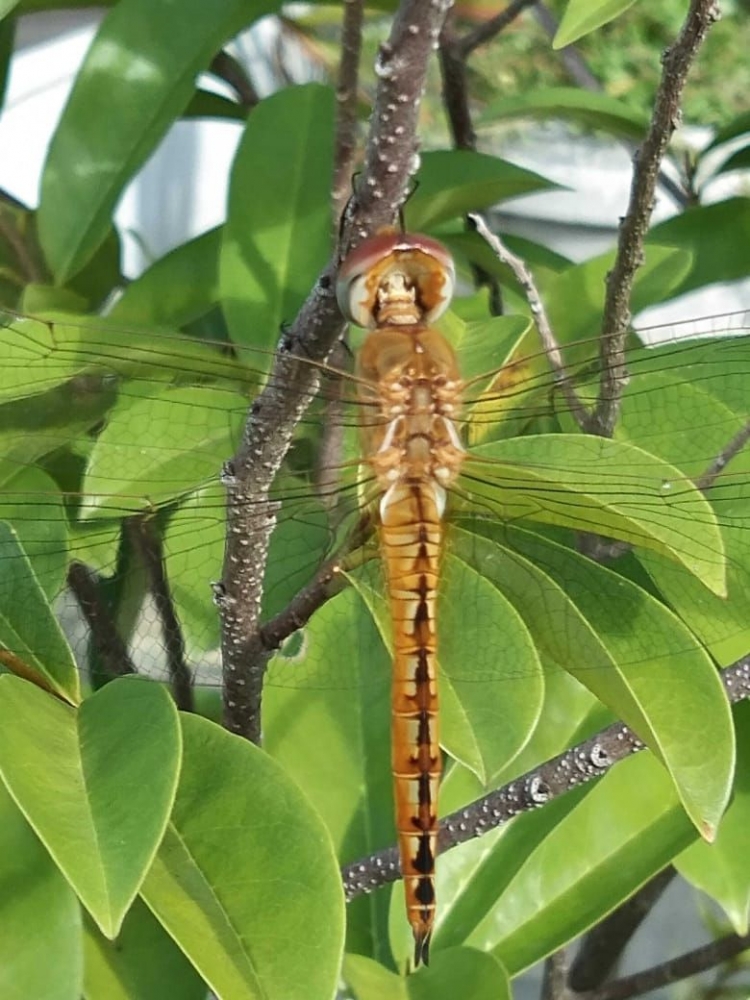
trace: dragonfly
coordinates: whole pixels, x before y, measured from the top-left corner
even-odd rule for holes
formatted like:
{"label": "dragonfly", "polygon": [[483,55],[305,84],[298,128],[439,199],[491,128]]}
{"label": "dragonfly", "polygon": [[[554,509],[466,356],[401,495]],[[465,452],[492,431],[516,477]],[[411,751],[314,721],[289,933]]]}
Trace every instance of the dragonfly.
{"label": "dragonfly", "polygon": [[[565,669],[618,715],[649,733],[655,719],[634,695],[645,672],[666,678],[729,663],[750,650],[748,396],[750,342],[744,314],[731,314],[632,335],[628,352],[629,379],[614,440],[586,436],[528,317],[508,316],[465,322],[449,312],[455,271],[446,248],[428,236],[383,232],[354,251],[342,266],[337,292],[344,315],[367,332],[353,373],[344,365],[315,365],[321,382],[261,516],[278,517],[265,578],[265,615],[274,622],[325,565],[335,562],[348,588],[329,603],[358,607],[360,641],[392,650],[393,766],[396,822],[416,962],[427,961],[435,911],[438,796],[443,752],[492,780],[524,750],[543,707],[545,679]],[[234,454],[251,399],[273,376],[272,353],[242,344],[122,327],[104,318],[32,317],[5,312],[0,327],[0,521],[6,522],[0,603],[15,606],[16,628],[0,637],[0,663],[31,674],[74,646],[84,676],[94,685],[120,673],[170,674],[178,701],[188,706],[193,685],[220,685],[219,623],[210,583],[221,578],[225,523],[221,459]],[[309,646],[316,637],[314,617],[285,641],[268,674],[270,688],[315,689],[341,684]],[[593,405],[599,387],[600,341],[566,337],[563,374],[584,411]],[[55,610],[64,630],[34,628],[38,594]],[[438,674],[447,711],[438,734]]]}

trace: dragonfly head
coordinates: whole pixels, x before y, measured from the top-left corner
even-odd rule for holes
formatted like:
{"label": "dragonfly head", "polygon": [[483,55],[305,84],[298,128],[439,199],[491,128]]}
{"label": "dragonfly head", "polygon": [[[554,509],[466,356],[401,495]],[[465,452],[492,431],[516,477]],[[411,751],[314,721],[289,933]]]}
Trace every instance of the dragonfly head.
{"label": "dragonfly head", "polygon": [[425,235],[385,231],[369,238],[352,251],[341,264],[337,284],[337,297],[340,308],[347,319],[363,328],[433,322],[447,309],[453,293],[455,282],[455,269],[451,256],[441,243]]}

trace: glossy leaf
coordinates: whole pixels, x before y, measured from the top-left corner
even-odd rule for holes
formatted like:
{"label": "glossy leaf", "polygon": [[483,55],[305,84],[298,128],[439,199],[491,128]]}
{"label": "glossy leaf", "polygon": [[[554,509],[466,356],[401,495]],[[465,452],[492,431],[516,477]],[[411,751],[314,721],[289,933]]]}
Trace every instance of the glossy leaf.
{"label": "glossy leaf", "polygon": [[747,863],[747,838],[750,827],[750,704],[743,702],[734,708],[738,757],[734,795],[722,820],[714,843],[708,844],[699,841],[690,847],[676,859],[675,864],[680,874],[696,887],[706,893],[722,907],[737,934],[747,934],[750,914],[750,876]]}
{"label": "glossy leaf", "polygon": [[649,242],[683,248],[692,254],[692,266],[674,291],[681,294],[716,282],[737,280],[746,277],[747,269],[743,264],[743,255],[750,239],[750,198],[734,197],[714,204],[690,208],[680,214],[653,227],[649,235]]}
{"label": "glossy leaf", "polygon": [[183,715],[184,757],[180,782],[169,827],[142,890],[144,900],[221,1000],[307,1000],[312,996],[332,996],[337,982],[343,939],[343,898],[336,860],[325,828],[306,798],[272,759],[244,740],[199,717]]}
{"label": "glossy leaf", "polygon": [[[349,588],[324,605],[299,635],[288,641],[272,661],[264,695],[264,746],[303,790],[323,819],[342,862],[353,861],[393,842],[395,834],[390,756],[390,659],[375,622],[355,589]],[[347,947],[385,961],[388,894],[379,892],[355,900],[347,909]]]}
{"label": "glossy leaf", "polygon": [[173,800],[180,764],[180,736],[174,704],[165,689],[144,680],[126,678],[114,681],[83,702],[78,712],[17,677],[1,676],[0,685],[0,772],[11,794],[57,864],[105,935],[115,937],[153,858],[164,831]]}
{"label": "glossy leaf", "polygon": [[488,208],[500,201],[537,191],[554,189],[556,185],[538,174],[487,154],[464,150],[441,150],[422,154],[417,186],[405,206],[406,228],[418,231],[431,228],[441,222],[463,216],[467,211]]}
{"label": "glossy leaf", "polygon": [[[62,495],[55,481],[42,470],[34,466],[23,467],[3,483],[4,463],[0,463],[0,481],[2,485],[0,496],[0,519],[10,524],[28,558],[38,582],[50,603],[58,594],[64,581],[68,563],[67,524]],[[31,521],[28,516],[29,505],[34,506],[35,518]]]}
{"label": "glossy leaf", "polygon": [[204,314],[219,301],[218,270],[219,253],[223,231],[217,227],[181,245],[157,261],[137,279],[129,284],[110,312],[110,318],[127,323],[139,323],[179,327]]}
{"label": "glossy leaf", "polygon": [[568,549],[537,539],[524,532],[513,532],[513,547],[536,562],[566,591],[611,657],[616,669],[597,669],[602,659],[582,659],[566,667],[613,712],[634,728],[669,770],[683,805],[702,836],[712,840],[730,793],[734,764],[734,737],[728,703],[712,661],[676,615],[637,585]]}
{"label": "glossy leaf", "polygon": [[465,997],[474,1000],[511,1000],[511,993],[507,975],[500,962],[494,957],[470,948],[454,948],[431,955],[430,967],[422,967],[413,974],[402,978],[362,955],[352,954],[346,956],[343,972],[344,977],[356,1000],[453,1000],[457,997]]}
{"label": "glossy leaf", "polygon": [[568,0],[568,2],[553,41],[553,49],[559,49],[571,44],[605,24],[613,20],[634,4],[637,0]]}
{"label": "glossy leaf", "polygon": [[480,124],[489,124],[518,118],[540,120],[554,119],[571,122],[629,140],[639,142],[643,139],[648,123],[648,116],[629,107],[623,102],[606,94],[587,91],[575,88],[557,87],[553,88],[540,88],[529,92],[500,98],[491,102],[484,111],[480,120]]}
{"label": "glossy leaf", "polygon": [[[600,334],[605,290],[605,278],[615,260],[612,251],[566,269],[548,278],[543,287],[549,320],[560,343],[579,343],[582,338],[595,337]],[[690,271],[692,263],[692,250],[658,245],[658,239],[654,236],[645,253],[645,262],[637,272],[631,305],[634,312],[669,298],[681,287]]]}
{"label": "glossy leaf", "polygon": [[732,152],[717,170],[715,174],[723,174],[738,170],[747,170],[750,165],[750,146],[746,145]]}
{"label": "glossy leaf", "polygon": [[29,1000],[42,997],[46,1000],[80,1000],[83,976],[83,952],[81,946],[81,912],[76,896],[0,781],[0,926],[0,994],[8,1000]]}
{"label": "glossy leaf", "polygon": [[4,360],[0,372],[0,401],[16,401],[38,397],[79,375],[117,373],[118,377],[148,380],[154,383],[173,384],[176,370],[187,383],[191,378],[200,383],[213,378],[257,386],[258,379],[235,359],[222,356],[209,344],[175,334],[155,338],[153,331],[122,327],[101,318],[66,316],[47,319],[20,318],[16,314],[0,311],[0,356]]}
{"label": "glossy leaf", "polygon": [[[614,441],[564,434],[539,435],[484,444],[472,454],[479,460],[467,468],[477,472],[471,487],[506,521],[528,520],[593,532],[652,549],[678,561],[717,595],[726,593],[722,541],[715,513],[696,487],[673,466],[640,449]],[[503,464],[492,468],[492,481],[487,485],[479,479],[489,468],[481,463],[486,458]]]}
{"label": "glossy leaf", "polygon": [[84,940],[85,967],[83,995],[87,1000],[151,1000],[162,995],[173,1000],[206,1000],[207,988],[189,961],[140,899],[136,899],[126,916],[117,938],[113,941],[107,940],[89,918],[85,919]]}
{"label": "glossy leaf", "polygon": [[[619,763],[576,804],[531,851],[492,907],[477,915],[477,923],[465,942],[481,949],[492,949],[514,976],[584,932],[624,900],[665,865],[697,835],[679,806],[663,768],[647,753]],[[521,826],[533,813],[513,821]],[[501,855],[504,841],[500,839],[496,849]]]}
{"label": "glossy leaf", "polygon": [[194,89],[194,79],[226,41],[247,24],[276,7],[267,0],[219,0],[207,6],[202,0],[186,0],[178,5],[150,0],[126,0],[115,5],[105,18],[89,50],[51,144],[43,176],[39,212],[39,234],[50,268],[61,285],[83,267],[106,236],[113,210],[127,182],[144,163],[177,115],[187,106]]}
{"label": "glossy leaf", "polygon": [[712,150],[717,148],[733,139],[746,133],[750,132],[750,112],[745,112],[739,114],[725,125],[717,129],[710,143],[703,149],[702,154],[703,155]]}
{"label": "glossy leaf", "polygon": [[130,397],[123,395],[110,413],[106,426],[97,439],[88,462],[83,488],[85,493],[83,508],[85,517],[109,516],[112,497],[116,496],[120,510],[148,509],[153,504],[177,497],[215,477],[221,458],[233,454],[244,404],[239,394],[206,388],[184,387],[165,390],[157,389]]}
{"label": "glossy leaf", "polygon": [[8,669],[71,702],[77,702],[80,696],[78,671],[71,651],[26,553],[11,526],[0,521],[0,651],[0,663]]}
{"label": "glossy leaf", "polygon": [[[222,303],[232,339],[236,343],[271,348],[279,340],[282,324],[292,320],[331,253],[330,196],[334,99],[332,91],[317,83],[285,89],[262,102],[250,116],[232,168],[227,222],[224,228],[219,274]],[[252,195],[263,191],[262,197]]]}
{"label": "glossy leaf", "polygon": [[[544,693],[544,680],[538,655],[521,615],[504,596],[496,581],[483,576],[463,560],[446,555],[443,562],[445,584],[437,602],[441,711],[441,743],[451,755],[473,771],[484,783],[511,761],[527,742],[539,717]],[[524,685],[503,682],[514,676],[524,676]],[[466,635],[473,637],[471,655],[467,656]]]}

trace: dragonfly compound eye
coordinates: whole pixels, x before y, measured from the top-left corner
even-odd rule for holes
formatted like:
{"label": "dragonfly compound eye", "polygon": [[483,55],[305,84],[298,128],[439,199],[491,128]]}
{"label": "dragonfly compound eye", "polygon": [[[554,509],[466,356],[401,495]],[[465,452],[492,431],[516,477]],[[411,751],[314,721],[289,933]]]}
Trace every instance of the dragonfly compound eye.
{"label": "dragonfly compound eye", "polygon": [[405,288],[411,290],[417,322],[428,323],[434,321],[448,308],[455,285],[455,270],[452,258],[444,246],[430,237],[420,234],[406,234],[390,231],[379,233],[365,241],[347,256],[340,268],[337,284],[337,297],[340,309],[347,319],[364,328],[375,328],[382,319],[378,316],[388,288],[397,288],[401,297]]}

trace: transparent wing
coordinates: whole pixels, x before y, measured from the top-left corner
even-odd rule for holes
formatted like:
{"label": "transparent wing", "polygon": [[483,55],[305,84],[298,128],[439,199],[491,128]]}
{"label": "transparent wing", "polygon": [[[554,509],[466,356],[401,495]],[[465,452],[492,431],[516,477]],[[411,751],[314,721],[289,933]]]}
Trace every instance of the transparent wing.
{"label": "transparent wing", "polygon": [[[536,704],[540,677],[563,669],[606,689],[621,668],[638,669],[654,662],[654,634],[664,639],[659,655],[678,670],[688,670],[708,652],[724,664],[750,650],[750,523],[748,459],[744,449],[750,368],[744,316],[733,314],[632,336],[629,348],[629,380],[614,442],[583,435],[529,323],[515,316],[466,326],[449,316],[444,327],[456,346],[465,379],[464,437],[472,455],[451,501],[440,621],[441,665],[453,684],[446,697],[475,698],[475,712],[488,711],[478,683],[494,685],[521,704]],[[250,401],[272,371],[271,355],[173,334],[120,328],[101,320],[36,319],[5,314],[0,332],[0,518],[12,526],[21,548],[7,548],[0,580],[0,604],[10,609],[19,577],[12,558],[20,558],[61,620],[63,633],[87,679],[129,669],[211,685],[220,684],[219,622],[210,584],[221,579],[225,529],[222,463],[235,452]],[[304,419],[270,500],[279,511],[266,577],[266,616],[279,615],[326,561],[338,557],[386,648],[389,632],[366,510],[374,493],[358,454],[357,427],[374,415],[359,403],[356,380],[342,369],[318,366],[321,387]],[[271,683],[321,687],[363,683],[361,676],[344,677],[321,661],[307,667],[304,633],[286,642],[271,673]],[[566,378],[585,408],[597,394],[599,343],[582,341],[564,345]],[[58,646],[34,635],[34,603],[28,603],[28,621],[6,624],[0,642],[10,656],[59,655]]]}

